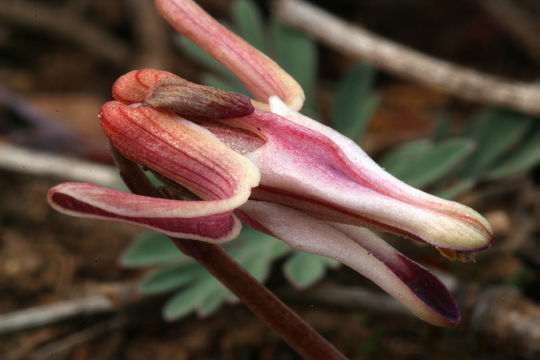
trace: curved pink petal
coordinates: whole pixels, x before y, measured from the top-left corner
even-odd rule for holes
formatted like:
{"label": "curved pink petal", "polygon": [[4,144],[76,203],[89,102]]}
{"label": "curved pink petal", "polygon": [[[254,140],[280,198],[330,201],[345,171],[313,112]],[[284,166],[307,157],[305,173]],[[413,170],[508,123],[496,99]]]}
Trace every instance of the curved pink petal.
{"label": "curved pink petal", "polygon": [[323,129],[318,125],[311,129],[298,122],[291,121],[274,114],[256,111],[252,115],[228,121],[229,125],[242,127],[258,134],[266,140],[265,144],[245,155],[257,165],[261,172],[261,185],[252,192],[253,199],[280,203],[305,212],[319,219],[376,228],[427,242],[440,248],[463,252],[480,250],[489,246],[492,238],[491,229],[483,217],[467,207],[430,196],[408,186],[393,178],[380,168],[356,146],[348,148],[321,133]]}
{"label": "curved pink petal", "polygon": [[179,32],[189,38],[229,69],[241,80],[257,99],[266,104],[270,95],[277,95],[290,106],[295,109],[300,109],[304,100],[304,94],[298,83],[272,60],[251,46],[242,39],[221,25],[191,0],[156,0],[157,9],[167,21]]}
{"label": "curved pink petal", "polygon": [[249,196],[251,188],[258,185],[260,175],[256,166],[250,161],[225,145],[211,133],[203,128],[172,113],[159,111],[147,106],[130,106],[114,101],[105,104],[101,109],[100,118],[103,129],[113,145],[127,158],[147,167],[184,186],[204,200],[226,199],[232,204],[230,208],[241,205]]}
{"label": "curved pink petal", "polygon": [[237,213],[245,223],[268,233],[284,241],[292,247],[311,253],[326,256],[337,260],[357,271],[371,280],[395,298],[417,316],[423,320],[438,326],[453,326],[458,324],[461,318],[457,305],[446,287],[431,273],[393,248],[369,230],[349,225],[323,223],[297,211],[281,205],[256,201],[248,201]]}
{"label": "curved pink petal", "polygon": [[63,213],[74,216],[119,221],[137,225],[164,233],[171,236],[205,241],[214,243],[226,241],[236,238],[241,228],[241,224],[231,211],[237,206],[229,201],[218,200],[210,201],[180,201],[156,198],[125,193],[86,183],[63,183],[52,188],[48,194],[48,200],[52,207]]}
{"label": "curved pink petal", "polygon": [[440,211],[453,215],[461,216],[477,222],[488,230],[492,229],[486,219],[470,208],[456,202],[442,199],[415,188],[403,182],[386,172],[376,163],[353,141],[347,137],[331,128],[309,118],[291,109],[278,98],[273,97],[269,100],[272,112],[282,116],[300,125],[315,131],[327,137],[334,142],[363,175],[365,181],[370,183],[372,187],[391,195],[413,203],[422,203],[431,207],[436,208]]}
{"label": "curved pink petal", "polygon": [[[472,209],[456,202],[445,200],[424,192],[408,185],[389,174],[371,159],[356,143],[338,132],[289,108],[277,98],[273,96],[270,100],[271,111],[326,137],[338,146],[340,150],[350,163],[356,174],[360,176],[360,181],[367,187],[381,194],[407,204],[430,211],[439,217],[432,224],[432,229],[424,229],[426,236],[434,236],[438,227],[441,232],[448,232],[444,243],[436,243],[423,239],[443,249],[450,249],[467,251],[474,250],[479,250],[490,246],[493,238],[491,226],[486,219]],[[419,214],[406,212],[402,214],[404,222],[408,219],[414,221]],[[474,231],[468,231],[467,228]]]}

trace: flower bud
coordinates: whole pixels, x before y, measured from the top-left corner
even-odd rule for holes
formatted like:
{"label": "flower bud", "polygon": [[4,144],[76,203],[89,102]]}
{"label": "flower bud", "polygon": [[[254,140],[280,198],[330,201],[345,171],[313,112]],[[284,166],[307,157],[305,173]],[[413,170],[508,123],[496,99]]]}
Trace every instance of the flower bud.
{"label": "flower bud", "polygon": [[240,94],[224,91],[211,87],[195,84],[179,78],[172,77],[168,77],[160,80],[151,90],[151,92],[145,101],[145,103],[155,108],[174,112],[182,116],[208,120],[232,118],[245,116],[253,113],[254,109],[253,105],[248,97]]}

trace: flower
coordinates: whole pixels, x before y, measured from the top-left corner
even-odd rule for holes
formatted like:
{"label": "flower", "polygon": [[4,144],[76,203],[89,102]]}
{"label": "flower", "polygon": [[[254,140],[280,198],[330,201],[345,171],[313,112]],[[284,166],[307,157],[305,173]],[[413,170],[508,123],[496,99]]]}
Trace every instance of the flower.
{"label": "flower", "polygon": [[365,227],[390,232],[436,246],[445,257],[467,259],[473,252],[490,247],[492,239],[492,231],[488,222],[474,210],[454,202],[443,200],[413,188],[389,175],[366,155],[354,142],[331,129],[297,112],[302,104],[304,96],[300,86],[274,62],[223,27],[190,0],[157,0],[156,4],[164,17],[179,31],[189,37],[235,73],[259,101],[251,101],[246,97],[194,84],[168,72],[150,69],[133,71],[119,78],[113,86],[114,101],[105,104],[100,111],[101,124],[112,145],[125,157],[151,170],[173,188],[182,185],[202,201],[174,200],[129,194],[89,184],[65,183],[50,189],[48,199],[53,208],[70,215],[113,220],[136,224],[176,237],[218,243],[236,238],[241,228],[240,219],[246,224],[281,239],[294,248],[336,259],[369,278],[394,297],[421,319],[437,325],[452,326],[460,321],[459,311],[450,293],[434,275],[393,248]]}

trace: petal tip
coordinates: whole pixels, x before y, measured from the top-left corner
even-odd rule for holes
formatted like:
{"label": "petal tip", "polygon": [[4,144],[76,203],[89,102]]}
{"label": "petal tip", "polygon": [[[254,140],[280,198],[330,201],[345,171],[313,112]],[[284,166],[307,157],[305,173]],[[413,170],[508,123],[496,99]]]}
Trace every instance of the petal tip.
{"label": "petal tip", "polygon": [[429,310],[427,311],[421,308],[411,308],[412,312],[419,311],[418,316],[427,321],[435,325],[447,327],[455,326],[459,324],[461,320],[461,315],[458,307],[453,297],[441,281],[428,270],[401,254],[396,254],[399,260],[397,264],[389,265],[393,270],[412,292]]}

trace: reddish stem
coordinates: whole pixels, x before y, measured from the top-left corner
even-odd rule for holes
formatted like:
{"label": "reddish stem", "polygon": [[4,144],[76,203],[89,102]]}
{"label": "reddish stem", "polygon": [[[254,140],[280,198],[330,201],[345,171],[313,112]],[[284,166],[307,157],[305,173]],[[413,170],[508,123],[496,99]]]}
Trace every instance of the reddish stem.
{"label": "reddish stem", "polygon": [[[346,357],[302,319],[291,309],[241,267],[224,251],[219,246],[199,241],[171,238],[177,247],[185,254],[192,257],[214,276],[234,294],[299,354],[306,359],[346,359]],[[111,145],[113,157],[123,179],[127,186],[133,193],[150,196],[157,196],[159,190],[151,183],[138,165],[125,158]]]}

